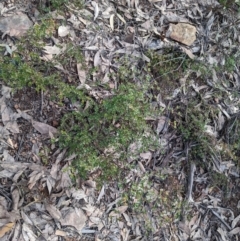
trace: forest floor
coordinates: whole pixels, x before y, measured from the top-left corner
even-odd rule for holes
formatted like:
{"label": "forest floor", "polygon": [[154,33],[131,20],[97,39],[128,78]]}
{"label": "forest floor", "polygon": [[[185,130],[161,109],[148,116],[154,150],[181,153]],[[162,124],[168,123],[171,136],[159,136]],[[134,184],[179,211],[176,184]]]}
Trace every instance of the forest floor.
{"label": "forest floor", "polygon": [[0,110],[1,117],[0,124],[0,241],[85,240],[93,241],[163,240],[176,241],[199,240],[207,241],[218,240],[228,241],[240,240],[240,50],[240,3],[231,1],[161,0],[97,0],[93,1],[73,0],[47,0],[43,1],[25,0],[6,0],[0,2],[0,83],[1,87]]}

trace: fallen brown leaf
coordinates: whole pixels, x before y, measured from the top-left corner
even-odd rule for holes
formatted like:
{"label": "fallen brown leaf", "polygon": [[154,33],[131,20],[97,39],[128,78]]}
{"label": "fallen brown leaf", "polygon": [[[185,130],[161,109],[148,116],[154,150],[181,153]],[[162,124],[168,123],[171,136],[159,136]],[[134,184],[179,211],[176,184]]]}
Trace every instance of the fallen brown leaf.
{"label": "fallen brown leaf", "polygon": [[0,229],[0,239],[2,237],[8,232],[12,229],[15,223],[8,223],[1,228]]}

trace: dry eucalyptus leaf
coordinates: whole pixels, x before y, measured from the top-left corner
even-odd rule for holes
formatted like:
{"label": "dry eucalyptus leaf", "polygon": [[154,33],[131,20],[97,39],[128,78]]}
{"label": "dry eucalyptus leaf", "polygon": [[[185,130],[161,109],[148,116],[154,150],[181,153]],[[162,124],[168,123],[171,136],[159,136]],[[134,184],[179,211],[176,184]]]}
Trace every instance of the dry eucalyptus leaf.
{"label": "dry eucalyptus leaf", "polygon": [[140,156],[142,158],[148,160],[152,158],[152,153],[151,152],[147,152],[145,153],[141,153]]}
{"label": "dry eucalyptus leaf", "polygon": [[228,233],[231,235],[233,235],[240,234],[240,227],[236,227],[238,228],[235,228]]}
{"label": "dry eucalyptus leaf", "polygon": [[26,224],[27,223],[23,223],[22,228],[23,233],[24,231],[25,236],[25,240],[33,241],[37,240],[37,236],[36,236],[31,228],[31,226]]}
{"label": "dry eucalyptus leaf", "polygon": [[20,196],[18,188],[15,188],[12,192],[12,198],[13,202],[12,206],[12,210],[18,210],[18,206],[20,198]]}
{"label": "dry eucalyptus leaf", "polygon": [[25,223],[27,223],[29,225],[33,225],[33,223],[31,219],[25,214],[23,210],[21,210],[21,216]]}
{"label": "dry eucalyptus leaf", "polygon": [[128,209],[128,207],[126,204],[125,206],[121,206],[116,208],[115,210],[120,213],[122,214],[123,213]]}
{"label": "dry eucalyptus leaf", "polygon": [[237,224],[240,220],[240,215],[238,215],[232,222],[231,227],[234,228],[235,228]]}
{"label": "dry eucalyptus leaf", "polygon": [[110,17],[110,26],[113,32],[114,28],[114,16],[115,16],[113,13]]}
{"label": "dry eucalyptus leaf", "polygon": [[13,121],[8,122],[5,126],[7,129],[13,133],[17,133],[16,134],[20,132],[17,122],[15,120]]}
{"label": "dry eucalyptus leaf", "polygon": [[11,172],[6,170],[2,170],[1,172],[0,170],[0,178],[13,178],[11,177],[15,174]]}
{"label": "dry eucalyptus leaf", "polygon": [[9,99],[11,96],[12,88],[2,85],[1,93],[4,97]]}
{"label": "dry eucalyptus leaf", "polygon": [[[60,179],[58,183],[58,184],[57,188],[62,189],[62,188],[66,188],[72,186],[72,182],[70,177],[69,175],[69,171],[61,171],[61,175],[59,179]],[[68,164],[66,164],[62,169],[62,170],[66,170],[66,169],[68,166]]]}
{"label": "dry eucalyptus leaf", "polygon": [[0,239],[2,237],[12,229],[15,223],[14,223],[10,222],[12,223],[8,223],[4,225],[4,226],[0,228]]}
{"label": "dry eucalyptus leaf", "polygon": [[56,184],[56,180],[54,179],[50,176],[48,176],[47,179],[47,187],[50,195],[52,190],[52,189],[55,185]]}
{"label": "dry eucalyptus leaf", "polygon": [[41,178],[42,178],[42,177],[44,173],[43,171],[39,172],[40,171],[34,171],[34,173],[33,171],[29,177],[30,177],[30,178],[28,182],[28,188],[31,189],[35,186],[36,182]]}
{"label": "dry eucalyptus leaf", "polygon": [[55,235],[62,236],[63,237],[67,236],[67,233],[61,230],[56,230]]}
{"label": "dry eucalyptus leaf", "polygon": [[99,194],[98,199],[97,197],[97,202],[99,202],[101,200],[105,193],[105,186],[103,185]]}
{"label": "dry eucalyptus leaf", "polygon": [[13,235],[11,241],[22,241],[19,237],[21,230],[21,225],[19,221],[15,226],[14,230],[14,234]]}
{"label": "dry eucalyptus leaf", "polygon": [[0,204],[3,208],[7,209],[7,203],[6,199],[2,196],[0,196]]}
{"label": "dry eucalyptus leaf", "polygon": [[2,121],[5,126],[8,122],[12,121],[11,120],[11,116],[10,118],[11,112],[9,108],[8,108],[5,102],[4,101],[1,105],[1,111]]}
{"label": "dry eucalyptus leaf", "polygon": [[85,192],[81,189],[79,190],[77,190],[72,193],[72,197],[77,200],[80,200],[86,198],[86,196]]}
{"label": "dry eucalyptus leaf", "polygon": [[98,3],[97,3],[93,1],[92,0],[92,4],[94,7],[94,22],[96,20],[99,14],[99,10]]}
{"label": "dry eucalyptus leaf", "polygon": [[85,84],[86,78],[86,72],[83,68],[82,64],[81,63],[77,63],[77,70],[79,79],[81,83],[81,84]]}
{"label": "dry eucalyptus leaf", "polygon": [[96,67],[100,65],[101,65],[101,58],[100,53],[101,55],[101,50],[100,50],[98,51],[97,51],[94,57],[94,67]]}
{"label": "dry eucalyptus leaf", "polygon": [[43,135],[49,135],[50,132],[54,134],[58,133],[57,132],[57,129],[47,124],[39,122],[33,120],[32,123],[33,127],[39,132]]}
{"label": "dry eucalyptus leaf", "polygon": [[61,220],[62,216],[61,212],[54,206],[50,204],[45,204],[45,207],[48,212],[51,216],[53,218],[57,220]]}
{"label": "dry eucalyptus leaf", "polygon": [[14,162],[15,161],[13,157],[9,154],[7,150],[4,150],[3,153],[3,157],[5,162]]}
{"label": "dry eucalyptus leaf", "polygon": [[4,162],[0,164],[1,167],[5,170],[10,171],[10,172],[15,174],[17,172],[20,170],[24,170],[23,169],[28,167],[29,165],[29,163],[27,163],[13,162],[7,163]]}
{"label": "dry eucalyptus leaf", "polygon": [[44,52],[46,52],[48,54],[53,55],[57,55],[61,53],[62,49],[61,49],[55,45],[53,46],[45,46],[44,48]]}
{"label": "dry eucalyptus leaf", "polygon": [[68,226],[70,225],[71,226],[75,227],[80,234],[82,229],[85,225],[85,223],[87,219],[84,213],[81,209],[77,208],[69,208],[66,210],[65,208],[63,216],[64,217],[60,220],[61,224],[61,225]]}

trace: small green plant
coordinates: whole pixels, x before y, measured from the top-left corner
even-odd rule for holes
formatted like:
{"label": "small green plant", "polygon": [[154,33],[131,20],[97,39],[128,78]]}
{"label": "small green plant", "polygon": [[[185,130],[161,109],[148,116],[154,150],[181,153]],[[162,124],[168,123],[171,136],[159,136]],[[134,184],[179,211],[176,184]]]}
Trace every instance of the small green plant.
{"label": "small green plant", "polygon": [[[179,182],[177,177],[169,176],[165,174],[161,174],[161,171],[156,173],[156,175],[146,173],[141,175],[141,177],[135,181],[132,181],[123,185],[124,193],[123,191],[120,205],[128,205],[130,211],[135,215],[144,221],[144,225],[145,235],[148,236],[152,235],[154,230],[152,223],[152,219],[157,221],[159,226],[165,225],[169,225],[173,222],[180,220],[182,208],[185,204],[183,200],[182,193],[184,188]],[[157,184],[153,181],[156,177],[160,182]],[[150,217],[148,212],[151,212]],[[171,184],[171,186],[167,184]]]}
{"label": "small green plant", "polygon": [[131,143],[136,142],[140,143],[139,151],[148,147],[150,142],[145,132],[152,132],[146,123],[145,118],[149,113],[149,106],[145,96],[145,87],[139,87],[130,83],[120,84],[117,90],[113,91],[113,95],[98,102],[92,98],[85,98],[81,100],[82,105],[78,111],[64,116],[62,121],[61,128],[60,142],[63,147],[68,147],[70,151],[78,154],[78,160],[74,163],[83,178],[90,172],[97,168],[102,170],[102,176],[105,180],[118,174],[119,168],[126,164],[128,156],[128,148]]}
{"label": "small green plant", "polygon": [[84,1],[82,0],[71,0],[73,1],[65,0],[48,0],[44,1],[40,1],[40,9],[43,13],[47,13],[51,11],[57,10],[61,10],[64,9],[65,5],[69,5],[70,4],[77,10],[82,9],[84,5]]}
{"label": "small green plant", "polygon": [[219,0],[219,2],[222,6],[226,8],[229,8],[235,3],[239,1],[231,0]]}
{"label": "small green plant", "polygon": [[219,189],[223,190],[225,196],[227,194],[229,186],[228,179],[226,175],[222,173],[214,172],[216,171],[211,171],[209,176],[211,185],[213,187],[221,188]]}
{"label": "small green plant", "polygon": [[197,105],[196,101],[189,99],[189,103],[188,106],[179,106],[174,108],[175,111],[178,110],[177,112],[173,113],[175,123],[176,121],[175,127],[178,131],[183,140],[184,145],[186,145],[188,149],[188,155],[189,161],[194,161],[201,165],[205,165],[203,161],[206,158],[210,157],[214,150],[214,143],[213,139],[206,131],[206,125],[210,123],[212,116],[212,111],[211,107],[203,103]]}
{"label": "small green plant", "polygon": [[55,77],[57,77],[53,74],[48,76],[42,72],[38,71],[34,68],[30,62],[23,61],[20,55],[17,54],[13,57],[8,57],[0,58],[0,63],[1,67],[0,72],[0,79],[12,87],[16,89],[20,89],[26,86],[35,86],[37,90],[45,89],[47,86],[53,84],[55,81]]}
{"label": "small green plant", "polygon": [[149,71],[153,74],[153,76],[159,80],[163,79],[167,81],[171,81],[172,82],[180,78],[191,61],[190,61],[186,55],[186,54],[182,53],[180,50],[172,48],[166,48],[160,52],[150,51],[148,51],[147,55],[150,59],[150,61],[147,66]]}

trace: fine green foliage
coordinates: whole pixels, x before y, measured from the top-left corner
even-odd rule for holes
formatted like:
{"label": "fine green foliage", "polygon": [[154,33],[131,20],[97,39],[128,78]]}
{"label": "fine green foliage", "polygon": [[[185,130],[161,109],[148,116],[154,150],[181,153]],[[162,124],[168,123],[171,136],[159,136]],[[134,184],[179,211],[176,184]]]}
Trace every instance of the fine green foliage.
{"label": "fine green foliage", "polygon": [[219,2],[223,7],[228,8],[232,7],[233,4],[238,2],[239,1],[231,0],[219,0]]}
{"label": "fine green foliage", "polygon": [[228,177],[225,174],[216,172],[217,171],[211,171],[209,176],[210,180],[208,181],[210,181],[210,185],[213,187],[215,187],[219,188],[223,191],[223,195],[226,197],[228,193],[229,189]]}
{"label": "fine green foliage", "polygon": [[46,87],[47,86],[52,84],[55,82],[55,78],[56,76],[54,74],[50,75],[44,74],[44,72],[38,71],[34,68],[30,62],[23,61],[20,55],[15,55],[15,57],[10,57],[0,58],[1,69],[0,72],[0,78],[6,83],[12,87],[16,89],[20,89],[26,86],[35,86],[37,90],[45,89]]}
{"label": "fine green foliage", "polygon": [[84,4],[84,1],[82,0],[71,0],[73,1],[65,0],[47,0],[46,2],[40,1],[40,9],[43,13],[47,13],[51,11],[58,10],[62,10],[67,4],[69,5],[70,3],[73,7],[74,5],[74,9],[78,10],[83,8]]}
{"label": "fine green foliage", "polygon": [[152,75],[158,80],[164,79],[164,81],[173,81],[181,77],[185,70],[188,66],[191,61],[187,58],[186,54],[182,53],[180,50],[172,48],[166,48],[159,52],[152,51],[148,51],[147,55],[150,59],[151,60],[148,64],[148,70],[151,71]]}
{"label": "fine green foliage", "polygon": [[[177,179],[177,177],[173,175],[172,176],[160,173],[162,171],[158,171],[155,176],[153,173],[149,174],[145,173],[138,179],[129,183],[125,183],[122,188],[126,186],[123,193],[122,192],[122,197],[119,205],[128,205],[130,211],[134,213],[136,216],[140,216],[144,222],[144,228],[146,236],[150,236],[153,232],[154,228],[152,222],[157,216],[157,221],[159,226],[160,226],[174,222],[179,221],[181,213],[182,207],[186,204],[183,199],[182,193],[184,188]],[[159,184],[154,186],[153,183],[154,178],[157,178],[160,182]],[[171,186],[165,185],[170,182]]]}
{"label": "fine green foliage", "polygon": [[206,131],[206,125],[210,123],[213,114],[211,107],[203,103],[197,105],[196,101],[189,99],[189,106],[180,105],[182,106],[176,106],[174,110],[178,112],[173,113],[174,119],[178,133],[180,134],[183,140],[184,145],[188,148],[188,157],[189,161],[197,162],[201,165],[205,165],[203,161],[207,158],[209,158],[214,151],[214,143],[213,139]]}
{"label": "fine green foliage", "polygon": [[86,177],[86,174],[98,168],[102,171],[101,177],[104,180],[119,175],[119,167],[126,165],[129,155],[138,154],[129,152],[128,146],[135,142],[139,145],[138,152],[146,150],[152,143],[148,135],[152,131],[146,123],[145,118],[149,113],[149,104],[146,100],[145,93],[145,86],[137,86],[131,83],[125,84],[120,84],[117,90],[114,91],[112,96],[98,102],[91,97],[84,103],[82,99],[82,107],[79,111],[68,114],[63,117],[61,127],[60,142],[63,147],[68,147],[70,151],[78,155],[75,165],[82,177]]}

